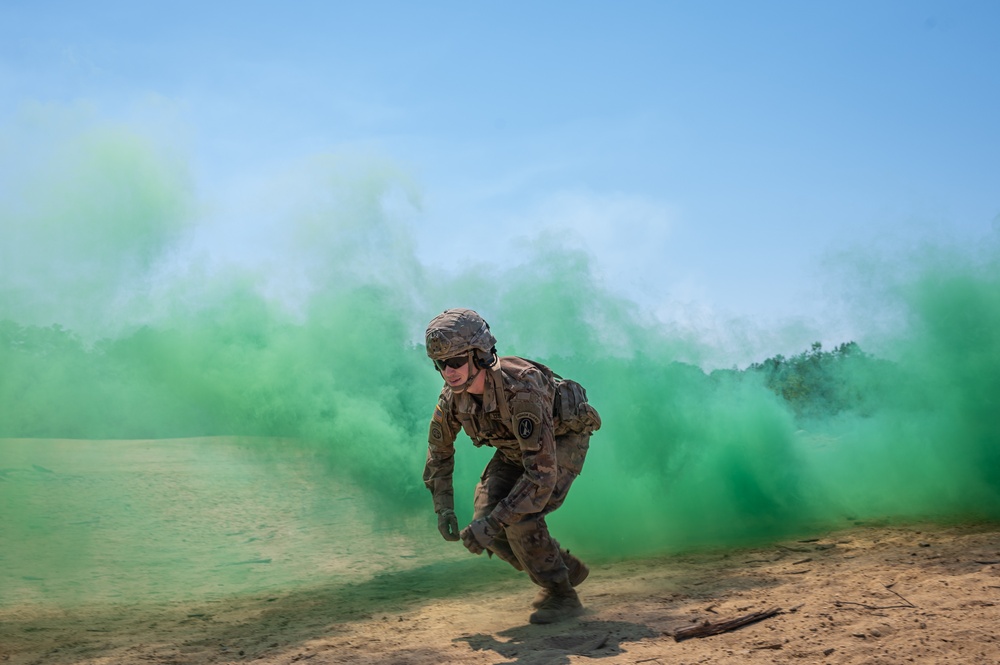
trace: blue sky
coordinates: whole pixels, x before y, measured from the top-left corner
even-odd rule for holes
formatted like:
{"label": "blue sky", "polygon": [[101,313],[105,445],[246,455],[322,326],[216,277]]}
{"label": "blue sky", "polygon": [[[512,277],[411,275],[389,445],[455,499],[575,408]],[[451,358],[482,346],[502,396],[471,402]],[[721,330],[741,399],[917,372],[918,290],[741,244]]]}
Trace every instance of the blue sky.
{"label": "blue sky", "polygon": [[[974,243],[992,232],[1000,210],[1000,2],[625,2],[466,3],[446,2],[60,2],[5,0],[0,5],[0,122],[15,129],[27,106],[59,109],[69,117],[128,124],[174,147],[188,161],[202,197],[217,200],[216,210],[240,210],[240,192],[318,154],[348,154],[391,164],[411,180],[421,205],[410,217],[420,260],[460,270],[487,245],[499,260],[516,261],[523,243],[543,229],[566,230],[566,242],[587,249],[606,283],[661,318],[703,318],[711,328],[737,317],[771,323],[824,316],[824,258],[849,246],[895,242],[916,234]],[[206,238],[222,252],[251,251],[232,239],[233,214],[219,214]],[[833,336],[854,334],[827,321],[810,325]]]}

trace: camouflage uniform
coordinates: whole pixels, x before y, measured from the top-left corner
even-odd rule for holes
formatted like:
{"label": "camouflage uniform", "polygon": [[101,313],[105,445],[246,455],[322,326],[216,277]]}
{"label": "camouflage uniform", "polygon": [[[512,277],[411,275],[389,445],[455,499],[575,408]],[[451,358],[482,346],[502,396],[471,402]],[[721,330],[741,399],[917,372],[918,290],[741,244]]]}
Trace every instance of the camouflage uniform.
{"label": "camouflage uniform", "polygon": [[518,357],[500,357],[499,368],[488,369],[488,386],[500,376],[511,419],[506,419],[493,386],[487,388],[481,397],[454,391],[446,385],[442,390],[430,424],[428,453],[423,478],[433,497],[435,512],[454,511],[452,476],[454,467],[454,441],[462,428],[477,447],[487,445],[497,449],[475,490],[474,519],[490,516],[504,526],[487,549],[519,570],[525,570],[534,582],[546,589],[567,580],[567,554],[550,535],[544,517],[562,504],[574,480],[581,473],[592,432],[600,427],[599,415],[586,401],[585,391],[577,383],[559,379],[544,365]]}

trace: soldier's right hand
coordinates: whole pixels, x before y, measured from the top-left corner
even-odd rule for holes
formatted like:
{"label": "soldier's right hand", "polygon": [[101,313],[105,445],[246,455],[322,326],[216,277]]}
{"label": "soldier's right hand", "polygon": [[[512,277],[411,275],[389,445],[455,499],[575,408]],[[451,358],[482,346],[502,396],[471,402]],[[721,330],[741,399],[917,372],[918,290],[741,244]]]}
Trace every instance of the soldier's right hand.
{"label": "soldier's right hand", "polygon": [[446,509],[438,512],[438,527],[439,531],[445,540],[452,541],[456,541],[460,540],[457,517],[453,510]]}

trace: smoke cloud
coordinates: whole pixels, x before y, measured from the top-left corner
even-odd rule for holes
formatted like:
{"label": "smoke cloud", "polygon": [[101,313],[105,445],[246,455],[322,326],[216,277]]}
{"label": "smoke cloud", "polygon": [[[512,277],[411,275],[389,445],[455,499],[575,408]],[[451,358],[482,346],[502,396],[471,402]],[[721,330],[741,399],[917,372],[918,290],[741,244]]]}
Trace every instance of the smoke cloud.
{"label": "smoke cloud", "polygon": [[[1,166],[12,177],[0,201],[0,441],[0,524],[18,559],[33,558],[38,571],[18,583],[83,569],[105,556],[114,539],[117,555],[142,572],[159,566],[164,579],[196,589],[180,572],[192,555],[178,539],[185,530],[139,484],[115,491],[96,470],[121,464],[133,449],[156,455],[155,440],[178,440],[186,473],[145,471],[148,482],[194,483],[243,495],[248,477],[259,487],[244,519],[271,519],[287,488],[308,507],[284,519],[311,524],[324,519],[326,540],[302,540],[302,547],[329,547],[359,537],[348,521],[360,519],[416,542],[435,532],[429,497],[420,482],[428,423],[441,382],[421,349],[423,325],[447,306],[474,307],[490,321],[501,353],[529,356],[584,384],[605,423],[566,505],[549,520],[560,541],[589,556],[626,556],[712,545],[725,547],[866,520],[1000,518],[1000,337],[1000,248],[994,236],[974,249],[931,245],[888,257],[855,250],[837,261],[842,274],[865,278],[844,286],[847,302],[891,313],[868,340],[886,362],[845,366],[834,376],[841,390],[865,395],[866,409],[803,418],[751,372],[706,371],[689,360],[712,355],[705,342],[658,322],[635,303],[611,293],[595,275],[595,258],[540,233],[515,266],[503,268],[476,251],[458,273],[416,259],[418,189],[392,164],[326,155],[293,168],[247,199],[271,201],[247,219],[216,228],[182,158],[127,128],[89,127],[51,142],[43,116],[26,140],[23,126],[3,134],[5,144],[32,148],[30,169]],[[460,519],[470,518],[472,489],[488,455],[461,436],[455,485]],[[256,235],[261,247],[250,259],[225,261],[204,251],[219,229]],[[234,530],[207,538],[206,567],[223,565],[248,546]],[[140,524],[171,534],[171,558],[153,553],[136,537]],[[215,509],[196,501],[184,506],[190,524],[201,525]],[[102,531],[62,527],[96,518]],[[224,570],[231,581],[245,576],[245,567]],[[333,507],[323,498],[336,494],[349,499]]]}

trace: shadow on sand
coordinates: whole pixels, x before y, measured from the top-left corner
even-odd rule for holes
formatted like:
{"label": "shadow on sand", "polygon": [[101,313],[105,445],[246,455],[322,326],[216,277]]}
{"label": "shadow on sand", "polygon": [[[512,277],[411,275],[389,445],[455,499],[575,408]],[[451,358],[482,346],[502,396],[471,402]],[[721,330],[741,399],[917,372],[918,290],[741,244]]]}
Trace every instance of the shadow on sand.
{"label": "shadow on sand", "polygon": [[491,650],[508,660],[496,665],[570,665],[572,656],[582,656],[595,659],[615,656],[624,652],[621,644],[656,637],[660,634],[647,626],[635,623],[610,621],[588,621],[580,619],[557,624],[541,626],[525,625],[492,634],[476,634],[456,638],[454,642],[465,642],[474,650]]}

